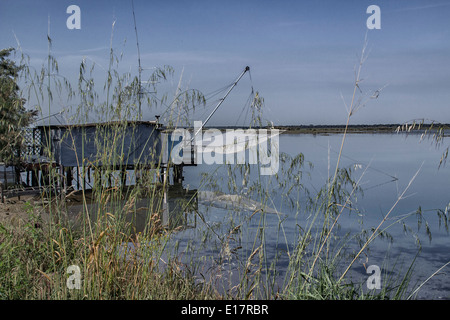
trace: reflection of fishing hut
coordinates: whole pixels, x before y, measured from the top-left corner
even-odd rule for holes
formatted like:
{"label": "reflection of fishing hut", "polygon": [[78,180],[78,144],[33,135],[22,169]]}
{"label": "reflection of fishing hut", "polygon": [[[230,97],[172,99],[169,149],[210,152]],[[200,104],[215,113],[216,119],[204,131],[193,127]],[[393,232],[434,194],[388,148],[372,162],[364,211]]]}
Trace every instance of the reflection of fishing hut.
{"label": "reflection of fishing hut", "polygon": [[178,228],[186,229],[187,228],[196,228],[196,214],[189,214],[198,211],[198,205],[197,190],[189,190],[183,189],[181,184],[176,184],[167,190],[169,191],[164,193],[163,207],[161,221],[163,227],[172,230]]}

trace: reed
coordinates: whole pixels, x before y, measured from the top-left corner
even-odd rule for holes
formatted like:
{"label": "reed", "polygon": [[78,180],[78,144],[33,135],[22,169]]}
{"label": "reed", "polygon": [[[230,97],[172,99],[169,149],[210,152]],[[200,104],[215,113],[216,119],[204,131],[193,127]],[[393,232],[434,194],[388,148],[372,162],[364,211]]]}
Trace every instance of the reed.
{"label": "reed", "polygon": [[[202,176],[199,188],[245,196],[260,203],[261,207],[249,213],[239,208],[228,209],[227,214],[219,218],[210,216],[211,207],[196,208],[192,218],[198,223],[195,229],[189,230],[192,240],[185,242],[176,241],[181,228],[167,229],[161,222],[164,194],[168,187],[168,181],[159,179],[162,166],[161,154],[154,153],[150,140],[146,141],[148,153],[139,155],[137,162],[149,156],[156,165],[151,169],[138,165],[131,174],[122,162],[127,156],[127,137],[137,135],[136,121],[141,107],[154,108],[161,105],[167,108],[161,119],[172,129],[185,125],[191,111],[207,102],[205,97],[200,91],[183,88],[182,77],[170,101],[168,92],[160,95],[157,83],[173,77],[173,69],[168,66],[156,69],[143,87],[141,81],[129,73],[119,74],[120,57],[112,51],[113,22],[109,63],[103,87],[105,99],[101,100],[94,81],[96,66],[83,60],[80,65],[77,85],[73,85],[58,73],[58,64],[52,56],[50,34],[47,64],[38,72],[28,67],[23,54],[23,75],[28,85],[23,93],[36,102],[41,115],[45,105],[51,115],[55,96],[74,102],[68,122],[82,125],[94,120],[98,121],[94,137],[83,131],[82,156],[76,162],[82,173],[80,189],[64,194],[56,193],[64,173],[50,166],[48,181],[40,196],[38,205],[27,204],[28,219],[15,224],[0,224],[0,299],[218,299],[399,299],[412,297],[420,288],[410,289],[413,263],[397,279],[385,273],[383,290],[367,291],[362,283],[354,283],[347,276],[350,269],[367,251],[374,239],[384,237],[389,239],[388,229],[412,215],[423,216],[416,212],[403,216],[386,226],[388,216],[402,198],[403,192],[383,220],[372,229],[353,234],[343,235],[338,232],[340,219],[345,212],[351,214],[356,210],[354,199],[361,195],[360,178],[355,179],[351,168],[341,168],[341,159],[351,117],[367,103],[381,92],[381,88],[367,95],[361,94],[361,71],[366,58],[366,38],[356,70],[352,98],[347,110],[347,120],[334,172],[317,192],[308,190],[303,183],[313,165],[306,163],[302,154],[293,157],[280,152],[280,171],[273,176],[261,177],[258,169],[247,164],[218,166]],[[274,206],[282,213],[284,208],[294,211],[298,219],[298,236],[293,244],[287,239],[283,214],[269,216],[267,208]],[[250,127],[262,125],[261,110],[265,102],[258,93],[251,98],[252,111]],[[82,284],[80,289],[69,289],[67,269],[72,264],[81,268]],[[276,255],[268,255],[268,219],[277,221]],[[85,145],[92,138],[97,146],[96,160],[87,160]],[[67,130],[63,138],[77,148],[73,132]],[[185,210],[192,207],[193,198],[180,202],[179,206]],[[74,205],[68,202],[74,195],[78,195],[77,213],[73,214]],[[348,250],[356,241],[360,241],[359,249],[349,255]],[[279,261],[287,261],[287,271],[280,271]],[[126,186],[125,172],[135,184]],[[144,219],[143,227],[138,230],[136,226],[139,219]],[[49,148],[43,152],[51,158],[53,151]],[[51,138],[47,131],[48,147]],[[449,220],[444,211],[443,220]],[[281,201],[274,198],[281,195]]]}

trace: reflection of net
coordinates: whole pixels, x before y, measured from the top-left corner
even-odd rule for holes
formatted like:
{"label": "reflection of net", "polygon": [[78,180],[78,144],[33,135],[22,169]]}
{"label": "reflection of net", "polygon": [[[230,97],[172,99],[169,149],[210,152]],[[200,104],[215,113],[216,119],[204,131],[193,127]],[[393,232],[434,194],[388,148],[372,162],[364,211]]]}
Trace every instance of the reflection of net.
{"label": "reflection of net", "polygon": [[230,154],[243,152],[247,150],[256,150],[257,146],[263,144],[267,145],[269,139],[273,139],[275,137],[279,135],[279,133],[269,133],[267,134],[256,134],[249,136],[244,134],[242,139],[230,139],[234,141],[228,142],[226,134],[222,134],[222,140],[219,139],[219,141],[225,142],[220,144],[216,142],[210,143],[203,141],[203,145],[204,151],[210,150],[222,154]]}
{"label": "reflection of net", "polygon": [[226,194],[221,192],[215,191],[198,191],[198,199],[201,203],[205,205],[209,205],[220,209],[235,210],[243,210],[251,212],[256,212],[260,211],[264,212],[268,214],[282,214],[275,208],[273,208],[264,203],[251,199],[241,195],[235,194]]}

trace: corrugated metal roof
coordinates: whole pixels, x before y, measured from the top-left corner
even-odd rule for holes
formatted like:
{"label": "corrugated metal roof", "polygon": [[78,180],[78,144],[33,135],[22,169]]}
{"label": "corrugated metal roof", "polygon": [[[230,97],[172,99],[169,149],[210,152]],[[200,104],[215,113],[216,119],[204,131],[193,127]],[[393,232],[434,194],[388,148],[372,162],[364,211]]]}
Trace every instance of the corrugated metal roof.
{"label": "corrugated metal roof", "polygon": [[[119,124],[123,123],[123,124],[127,123],[131,125],[138,125],[145,124],[156,125],[158,122],[154,120],[150,121],[146,121],[140,120],[138,121],[116,121],[102,122],[98,122],[79,124],[50,124],[51,129],[52,128],[58,128],[79,127],[92,127],[100,125],[110,125]],[[39,124],[41,125],[36,125],[37,128],[45,127],[49,127],[49,124]]]}

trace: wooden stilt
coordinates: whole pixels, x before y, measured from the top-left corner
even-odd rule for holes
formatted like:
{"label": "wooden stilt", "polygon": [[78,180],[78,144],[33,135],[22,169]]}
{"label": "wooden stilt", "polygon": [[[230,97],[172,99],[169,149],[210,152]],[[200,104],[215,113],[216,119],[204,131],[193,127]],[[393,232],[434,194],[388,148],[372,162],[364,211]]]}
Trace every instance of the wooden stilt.
{"label": "wooden stilt", "polygon": [[121,174],[121,186],[123,191],[125,190],[126,184],[126,178],[127,172],[125,167],[122,167]]}
{"label": "wooden stilt", "polygon": [[86,190],[86,167],[83,166],[82,170],[83,172],[82,171],[83,186],[83,190]]}
{"label": "wooden stilt", "polygon": [[181,184],[183,180],[183,165],[174,165],[173,170],[173,182],[176,183]]}
{"label": "wooden stilt", "polygon": [[31,170],[31,183],[32,187],[37,187],[39,186],[39,182],[37,168],[33,165],[32,169]]}
{"label": "wooden stilt", "polygon": [[72,186],[73,174],[73,169],[72,167],[68,167],[67,169],[66,167],[66,181],[67,187],[69,190]]}
{"label": "wooden stilt", "polygon": [[64,201],[66,197],[67,193],[67,185],[65,171],[66,171],[64,166],[63,165],[59,165],[60,169],[59,171],[60,175],[59,184],[60,184],[59,189],[61,200],[62,201]]}
{"label": "wooden stilt", "polygon": [[1,203],[4,203],[5,202],[4,197],[4,192],[3,183],[0,183],[0,189]]}
{"label": "wooden stilt", "polygon": [[4,178],[3,183],[0,183],[1,201],[3,204],[5,201],[4,195],[4,191],[5,185],[7,188],[7,184],[6,169],[6,164],[4,164],[4,170],[3,174]]}
{"label": "wooden stilt", "polygon": [[80,179],[79,168],[77,165],[76,169],[77,181],[77,190],[81,189],[80,188]]}

